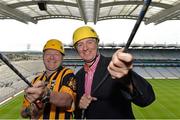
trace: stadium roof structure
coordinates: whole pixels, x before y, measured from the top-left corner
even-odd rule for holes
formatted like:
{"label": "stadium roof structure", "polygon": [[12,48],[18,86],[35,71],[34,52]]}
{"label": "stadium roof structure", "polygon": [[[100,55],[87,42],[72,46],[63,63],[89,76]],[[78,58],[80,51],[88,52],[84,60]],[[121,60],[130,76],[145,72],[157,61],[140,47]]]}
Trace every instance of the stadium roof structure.
{"label": "stadium roof structure", "polygon": [[[84,21],[85,24],[89,22],[93,22],[95,24],[99,21],[103,20],[112,19],[132,19],[136,20],[139,13],[141,9],[143,4],[143,0],[0,0],[0,19],[14,19],[24,23],[28,24],[28,22],[31,22],[36,24],[39,20],[50,19],[60,18],[67,19],[74,19]],[[144,20],[145,24],[154,23],[154,24],[158,24],[168,20],[180,20],[180,0],[152,0],[152,2],[145,16]]]}

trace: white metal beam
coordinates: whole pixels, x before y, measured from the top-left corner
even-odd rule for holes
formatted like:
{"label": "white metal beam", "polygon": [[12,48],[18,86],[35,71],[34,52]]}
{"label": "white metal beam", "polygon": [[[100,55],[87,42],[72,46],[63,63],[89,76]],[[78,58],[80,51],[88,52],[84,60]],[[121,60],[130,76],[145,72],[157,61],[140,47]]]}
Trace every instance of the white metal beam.
{"label": "white metal beam", "polygon": [[82,4],[82,0],[76,0],[79,8],[80,13],[82,18],[85,23],[86,25],[87,23],[87,19],[85,15],[85,11]]}
{"label": "white metal beam", "polygon": [[147,24],[155,22],[153,23],[158,24],[162,22],[168,20],[173,18],[171,17],[175,17],[179,14],[176,14],[180,12],[180,3],[168,9],[164,10],[161,12],[157,13],[157,14],[152,16],[149,20],[144,23]]}
{"label": "white metal beam", "polygon": [[94,4],[94,21],[93,19],[94,23],[95,24],[96,24],[98,20],[100,9],[100,0],[96,0]]}
{"label": "white metal beam", "polygon": [[0,4],[0,13],[4,14],[3,15],[14,19],[27,24],[28,22],[37,23],[37,21],[36,21],[32,18],[26,14],[16,9],[14,9],[8,6],[1,3]]}

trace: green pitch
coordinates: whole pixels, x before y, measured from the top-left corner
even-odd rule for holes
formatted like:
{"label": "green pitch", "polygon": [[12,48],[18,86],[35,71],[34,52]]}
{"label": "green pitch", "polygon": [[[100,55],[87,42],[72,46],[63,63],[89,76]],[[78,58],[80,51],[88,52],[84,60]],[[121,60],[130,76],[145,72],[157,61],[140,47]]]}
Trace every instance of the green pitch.
{"label": "green pitch", "polygon": [[[135,115],[137,119],[178,119],[176,118],[180,119],[180,108],[179,110],[180,102],[180,80],[149,80],[153,87],[156,95],[156,99],[154,103],[147,107],[143,108],[133,105],[133,110]],[[19,119],[21,118],[19,112],[20,114],[20,110],[22,103],[22,95],[19,96],[4,104],[0,106],[0,119]]]}
{"label": "green pitch", "polygon": [[18,119],[22,118],[20,116],[20,111],[22,103],[23,97],[23,95],[18,95],[20,96],[17,96],[13,99],[4,104],[0,106],[0,119]]}
{"label": "green pitch", "polygon": [[156,98],[155,102],[153,103],[149,106],[144,108],[140,108],[140,107],[134,105],[133,107],[134,113],[136,117],[136,118],[143,119],[178,119],[176,118],[180,119],[180,108],[179,110],[180,102],[180,80],[150,80],[150,84],[151,83],[153,87],[155,92]]}

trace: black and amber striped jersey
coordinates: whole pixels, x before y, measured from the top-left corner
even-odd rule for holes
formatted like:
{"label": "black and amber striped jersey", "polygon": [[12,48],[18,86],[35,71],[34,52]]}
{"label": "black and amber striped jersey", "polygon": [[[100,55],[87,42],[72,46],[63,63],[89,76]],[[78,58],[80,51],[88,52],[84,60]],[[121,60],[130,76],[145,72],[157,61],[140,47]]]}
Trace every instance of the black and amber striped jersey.
{"label": "black and amber striped jersey", "polygon": [[[76,106],[74,106],[76,95],[76,79],[74,77],[73,71],[71,69],[63,67],[60,67],[57,71],[51,74],[48,78],[45,76],[45,72],[35,78],[32,82],[32,84],[33,84],[38,81],[45,81],[43,82],[47,83],[47,87],[51,89],[53,91],[59,92],[63,92],[67,93],[71,95],[73,99],[73,102],[71,108],[58,107],[53,104],[49,103],[46,104],[43,111],[42,116],[41,114],[40,119],[71,119],[73,115],[74,107]],[[24,100],[23,105],[24,107],[28,107],[30,103],[25,99]]]}

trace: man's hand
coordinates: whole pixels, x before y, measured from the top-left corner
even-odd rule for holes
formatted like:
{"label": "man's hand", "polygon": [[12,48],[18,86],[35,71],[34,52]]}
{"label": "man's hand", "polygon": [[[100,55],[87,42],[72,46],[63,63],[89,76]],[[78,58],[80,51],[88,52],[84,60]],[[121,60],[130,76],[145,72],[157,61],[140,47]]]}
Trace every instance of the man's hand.
{"label": "man's hand", "polygon": [[45,87],[46,87],[44,82],[40,81],[36,82],[33,86],[34,87],[29,87],[26,89],[25,90],[25,95],[27,100],[31,103],[32,103],[39,99],[43,96],[45,91]]}
{"label": "man's hand", "polygon": [[123,52],[123,49],[119,49],[121,50],[118,50],[113,54],[112,59],[109,65],[108,66],[108,70],[111,75],[111,76],[113,79],[120,78],[121,78],[128,74],[129,70],[131,70],[133,66],[132,64],[133,58],[133,56],[131,54]]}
{"label": "man's hand", "polygon": [[96,101],[98,99],[89,95],[84,94],[81,98],[80,100],[79,107],[82,109],[87,109],[87,108],[92,101]]}

